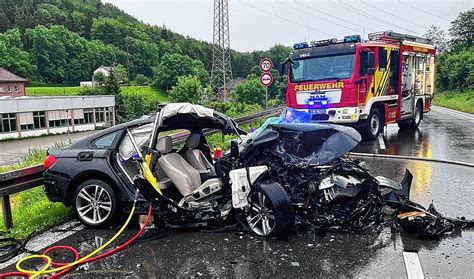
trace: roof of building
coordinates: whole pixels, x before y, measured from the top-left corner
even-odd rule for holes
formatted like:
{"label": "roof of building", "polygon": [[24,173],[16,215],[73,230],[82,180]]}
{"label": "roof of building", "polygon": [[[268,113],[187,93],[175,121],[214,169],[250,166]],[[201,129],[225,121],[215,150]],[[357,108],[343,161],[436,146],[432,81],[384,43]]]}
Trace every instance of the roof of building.
{"label": "roof of building", "polygon": [[115,68],[112,66],[100,66],[100,67],[95,70],[97,70],[101,68],[109,72],[110,72]]}
{"label": "roof of building", "polygon": [[5,69],[0,67],[0,81],[26,81],[26,79],[17,75],[14,74],[10,72]]}

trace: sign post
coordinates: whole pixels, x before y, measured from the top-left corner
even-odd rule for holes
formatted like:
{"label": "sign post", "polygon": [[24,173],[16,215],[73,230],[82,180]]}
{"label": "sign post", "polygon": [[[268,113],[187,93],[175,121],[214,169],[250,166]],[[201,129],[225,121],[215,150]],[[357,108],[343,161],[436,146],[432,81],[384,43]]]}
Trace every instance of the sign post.
{"label": "sign post", "polygon": [[269,58],[265,58],[260,62],[259,66],[262,72],[263,72],[260,76],[260,82],[264,87],[265,85],[265,108],[268,109],[268,86],[270,86],[273,82],[273,77],[270,72],[270,71],[273,67],[273,63],[272,62]]}

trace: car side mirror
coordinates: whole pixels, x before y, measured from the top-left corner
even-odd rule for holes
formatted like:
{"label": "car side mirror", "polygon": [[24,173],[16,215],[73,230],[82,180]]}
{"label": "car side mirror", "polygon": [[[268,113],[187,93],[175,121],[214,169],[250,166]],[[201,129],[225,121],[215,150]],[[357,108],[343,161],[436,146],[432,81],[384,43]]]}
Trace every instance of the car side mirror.
{"label": "car side mirror", "polygon": [[240,154],[239,153],[239,148],[237,140],[232,140],[231,143],[230,155],[232,159],[238,159]]}
{"label": "car side mirror", "polygon": [[367,65],[369,69],[372,68],[374,68],[375,60],[375,53],[373,52],[368,52],[367,55]]}
{"label": "car side mirror", "polygon": [[374,75],[375,71],[376,70],[372,67],[370,68],[368,68],[367,71],[367,75]]}

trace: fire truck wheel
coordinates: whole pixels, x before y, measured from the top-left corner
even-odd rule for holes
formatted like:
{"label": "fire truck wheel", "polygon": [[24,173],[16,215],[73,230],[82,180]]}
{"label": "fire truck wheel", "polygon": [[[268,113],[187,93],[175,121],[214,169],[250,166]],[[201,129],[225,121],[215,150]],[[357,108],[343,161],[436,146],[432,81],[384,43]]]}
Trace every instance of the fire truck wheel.
{"label": "fire truck wheel", "polygon": [[423,111],[422,107],[420,103],[417,103],[415,110],[415,114],[414,118],[407,120],[401,121],[397,123],[400,129],[414,129],[418,128],[421,122]]}
{"label": "fire truck wheel", "polygon": [[376,139],[383,126],[382,127],[383,124],[380,111],[376,108],[372,108],[369,116],[366,123],[363,127],[361,132],[362,136],[365,140],[372,140]]}

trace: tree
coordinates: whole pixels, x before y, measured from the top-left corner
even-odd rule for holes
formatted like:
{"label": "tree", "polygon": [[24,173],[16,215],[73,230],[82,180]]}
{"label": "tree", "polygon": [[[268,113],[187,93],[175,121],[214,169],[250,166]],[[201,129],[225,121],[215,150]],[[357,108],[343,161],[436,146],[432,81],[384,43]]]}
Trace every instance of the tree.
{"label": "tree", "polygon": [[107,79],[107,77],[104,73],[100,72],[98,72],[94,74],[93,79],[95,81],[100,85],[104,85]]}
{"label": "tree", "polygon": [[31,56],[28,52],[24,50],[19,29],[11,29],[2,34],[0,32],[0,66],[5,68],[12,72],[29,79],[35,79],[37,75],[37,68]]}
{"label": "tree", "polygon": [[451,28],[449,29],[449,33],[452,38],[452,43],[453,47],[458,49],[465,48],[473,47],[474,33],[474,7],[469,10],[459,14],[456,20],[451,23]]}
{"label": "tree", "polygon": [[115,95],[115,96],[119,95],[121,91],[119,81],[114,71],[111,71],[111,72],[105,83],[103,87],[104,88],[104,92],[109,95]]}
{"label": "tree", "polygon": [[447,39],[447,35],[446,32],[439,27],[434,25],[431,25],[428,30],[424,36],[429,40],[430,40],[432,44],[436,46],[437,53],[441,53],[447,51],[449,47],[449,43]]}
{"label": "tree", "polygon": [[119,64],[114,67],[113,72],[119,83],[128,83],[128,76],[126,68],[121,64]]}
{"label": "tree", "polygon": [[198,77],[190,75],[188,76],[182,76],[178,77],[176,85],[172,87],[169,93],[169,97],[171,101],[176,102],[188,102],[196,104],[202,103],[205,91]]}
{"label": "tree", "polygon": [[261,106],[265,106],[265,87],[260,84],[259,79],[255,76],[249,76],[249,78],[243,83],[238,84],[235,86],[234,99],[237,103],[238,102],[249,104],[257,104]]}
{"label": "tree", "polygon": [[178,77],[193,74],[193,60],[188,56],[183,55],[176,53],[171,54],[165,54],[162,59],[161,63],[154,69],[154,81],[153,85],[158,88],[166,90],[175,85],[176,85]]}

